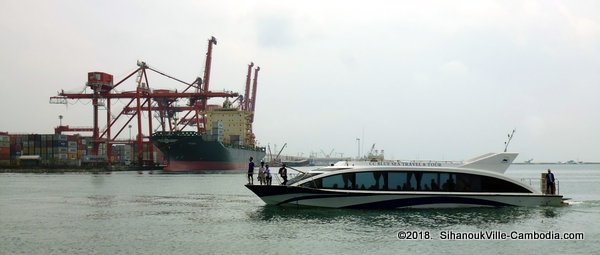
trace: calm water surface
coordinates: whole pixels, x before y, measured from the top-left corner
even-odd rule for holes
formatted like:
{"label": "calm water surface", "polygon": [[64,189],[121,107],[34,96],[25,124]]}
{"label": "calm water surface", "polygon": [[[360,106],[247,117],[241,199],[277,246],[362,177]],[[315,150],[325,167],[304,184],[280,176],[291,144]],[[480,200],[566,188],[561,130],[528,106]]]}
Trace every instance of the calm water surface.
{"label": "calm water surface", "polygon": [[[514,165],[506,173],[517,178],[537,178],[548,167],[552,168],[560,182],[560,192],[573,200],[572,205],[565,207],[452,209],[436,210],[352,210],[284,208],[267,206],[243,186],[245,179],[243,174],[189,175],[168,175],[128,172],[105,174],[0,174],[0,254],[327,254],[332,253],[343,254],[475,254],[540,253],[595,254],[600,246],[600,165]],[[494,231],[583,232],[586,240],[525,240],[440,240],[439,231],[467,232]],[[430,233],[433,240],[398,240],[397,233],[402,230],[413,230]]]}

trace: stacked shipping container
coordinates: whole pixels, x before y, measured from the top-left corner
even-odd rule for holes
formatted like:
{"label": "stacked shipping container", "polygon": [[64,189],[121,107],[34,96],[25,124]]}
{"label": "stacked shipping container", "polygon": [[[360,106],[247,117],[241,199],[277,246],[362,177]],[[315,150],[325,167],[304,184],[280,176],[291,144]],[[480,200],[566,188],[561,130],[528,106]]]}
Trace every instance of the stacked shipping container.
{"label": "stacked shipping container", "polygon": [[[79,166],[87,161],[94,162],[106,162],[106,147],[102,143],[99,152],[100,156],[93,155],[91,153],[93,146],[91,138],[78,135],[33,134],[9,134],[5,132],[0,132],[0,166],[19,165],[19,156],[32,155],[37,155],[41,157],[41,166]],[[123,163],[127,164],[137,161],[137,151],[135,146],[127,145],[113,145],[111,161],[118,164]],[[156,162],[162,163],[163,157],[159,150],[155,147],[153,158],[149,153],[149,146],[154,146],[146,142],[143,147],[143,157],[144,161],[154,160]]]}
{"label": "stacked shipping container", "polygon": [[0,133],[0,166],[6,166],[10,165],[10,139],[7,133]]}
{"label": "stacked shipping container", "polygon": [[43,134],[10,134],[11,150],[11,158],[12,164],[17,164],[19,156],[32,155],[39,155],[41,159],[41,165],[79,165],[77,156],[69,158],[69,138],[77,147],[77,142],[80,138],[79,134],[70,136],[65,135]]}
{"label": "stacked shipping container", "polygon": [[[159,149],[152,144],[148,142],[149,143],[144,143],[142,147],[142,157],[143,161],[153,161],[157,163],[163,163],[164,159],[164,156]],[[130,160],[134,163],[137,162],[138,158],[138,150],[136,145],[132,145],[131,148]],[[122,159],[127,157],[127,150],[125,150],[124,154],[121,155]],[[153,152],[151,155],[149,149],[151,147]],[[114,146],[113,149],[114,151]]]}

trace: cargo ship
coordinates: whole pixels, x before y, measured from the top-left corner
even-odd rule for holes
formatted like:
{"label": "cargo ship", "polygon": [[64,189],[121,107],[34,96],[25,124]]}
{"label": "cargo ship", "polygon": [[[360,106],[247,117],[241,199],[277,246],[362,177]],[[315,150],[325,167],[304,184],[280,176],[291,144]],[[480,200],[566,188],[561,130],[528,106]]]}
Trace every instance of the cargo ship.
{"label": "cargo ship", "polygon": [[250,131],[251,113],[224,104],[224,107],[214,108],[207,111],[206,116],[207,121],[206,132],[201,134],[195,131],[167,131],[155,132],[150,138],[151,142],[163,153],[167,161],[167,165],[162,171],[166,173],[220,172],[245,171],[248,165],[249,157],[253,158],[255,163],[259,162],[266,156],[266,149],[255,145],[254,134]]}

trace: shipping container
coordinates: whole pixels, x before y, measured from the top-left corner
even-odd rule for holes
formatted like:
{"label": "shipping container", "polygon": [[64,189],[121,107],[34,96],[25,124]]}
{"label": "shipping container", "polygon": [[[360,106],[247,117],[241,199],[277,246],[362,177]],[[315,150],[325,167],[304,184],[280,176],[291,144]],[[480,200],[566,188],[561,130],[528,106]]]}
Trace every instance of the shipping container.
{"label": "shipping container", "polygon": [[67,141],[57,140],[55,140],[54,143],[54,147],[67,147],[68,143]]}
{"label": "shipping container", "polygon": [[10,160],[11,156],[10,157],[10,153],[0,153],[0,160]]}
{"label": "shipping container", "polygon": [[105,156],[87,155],[85,156],[84,156],[82,160],[85,162],[104,162],[106,161],[106,157]]}
{"label": "shipping container", "polygon": [[69,148],[73,148],[77,149],[77,142],[75,141],[68,141],[68,146]]}
{"label": "shipping container", "polygon": [[21,149],[21,146],[17,144],[11,144],[10,149],[10,153],[11,155],[15,155],[17,152],[18,150],[20,153]]}
{"label": "shipping container", "polygon": [[71,136],[67,136],[67,140],[70,141],[75,141],[75,142],[79,140],[79,136],[77,135],[69,135]]}

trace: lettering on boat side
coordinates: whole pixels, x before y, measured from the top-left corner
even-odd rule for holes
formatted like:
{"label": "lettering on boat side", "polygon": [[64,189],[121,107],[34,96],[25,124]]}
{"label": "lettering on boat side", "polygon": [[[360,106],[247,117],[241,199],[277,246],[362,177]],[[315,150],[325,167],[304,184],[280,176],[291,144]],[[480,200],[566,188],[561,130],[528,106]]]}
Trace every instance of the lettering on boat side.
{"label": "lettering on boat side", "polygon": [[437,162],[412,162],[392,161],[386,161],[384,162],[369,162],[370,167],[371,166],[414,166],[433,167],[441,167],[443,163]]}

